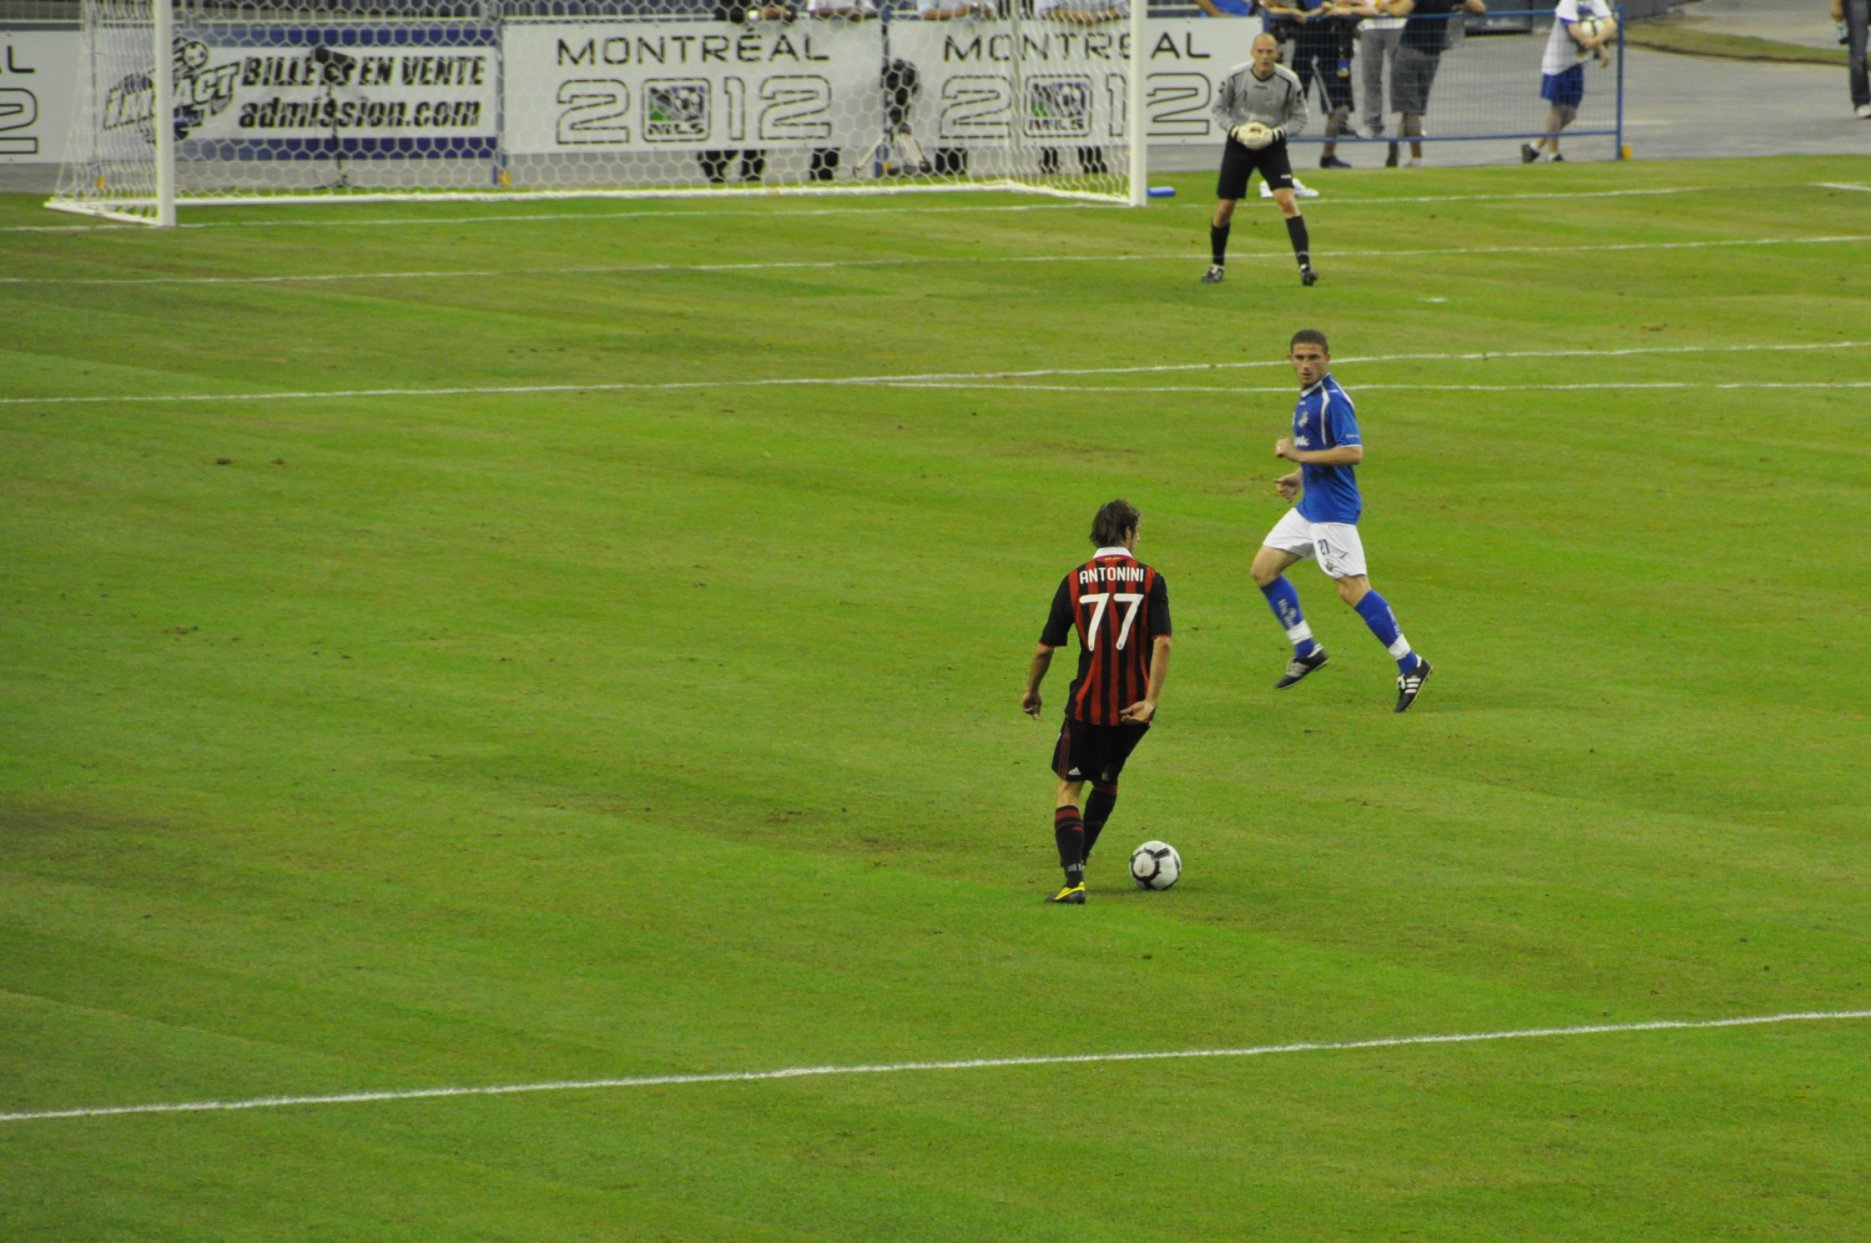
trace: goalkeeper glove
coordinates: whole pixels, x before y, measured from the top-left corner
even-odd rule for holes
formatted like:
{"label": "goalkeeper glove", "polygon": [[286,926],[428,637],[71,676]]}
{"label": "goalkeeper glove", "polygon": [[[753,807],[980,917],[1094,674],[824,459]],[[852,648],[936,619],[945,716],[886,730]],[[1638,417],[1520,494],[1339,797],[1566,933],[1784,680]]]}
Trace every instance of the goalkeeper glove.
{"label": "goalkeeper glove", "polygon": [[1257,125],[1250,139],[1244,143],[1251,149],[1258,150],[1266,148],[1283,136],[1283,130]]}
{"label": "goalkeeper glove", "polygon": [[1236,125],[1230,130],[1231,136],[1240,144],[1251,148],[1253,144],[1252,139],[1261,127],[1257,122],[1248,122]]}

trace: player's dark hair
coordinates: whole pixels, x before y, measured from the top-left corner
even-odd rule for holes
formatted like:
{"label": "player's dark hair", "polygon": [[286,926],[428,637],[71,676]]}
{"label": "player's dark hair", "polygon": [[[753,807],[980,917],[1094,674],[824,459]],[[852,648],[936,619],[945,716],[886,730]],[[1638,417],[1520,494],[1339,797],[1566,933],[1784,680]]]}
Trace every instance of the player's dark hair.
{"label": "player's dark hair", "polygon": [[1320,330],[1307,328],[1297,331],[1293,336],[1289,344],[1289,352],[1300,343],[1317,344],[1323,352],[1329,354],[1329,345],[1325,333]]}
{"label": "player's dark hair", "polygon": [[1102,506],[1095,517],[1090,537],[1095,546],[1102,547],[1113,547],[1121,544],[1126,533],[1136,530],[1140,520],[1140,511],[1124,499],[1115,499]]}

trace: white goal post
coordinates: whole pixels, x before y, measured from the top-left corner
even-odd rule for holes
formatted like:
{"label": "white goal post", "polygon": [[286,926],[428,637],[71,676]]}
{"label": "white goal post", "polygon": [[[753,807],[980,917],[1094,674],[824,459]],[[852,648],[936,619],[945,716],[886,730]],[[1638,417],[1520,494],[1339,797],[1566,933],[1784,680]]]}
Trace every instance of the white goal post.
{"label": "white goal post", "polygon": [[754,193],[886,193],[957,189],[1003,189],[1139,205],[1145,198],[1144,148],[1130,119],[1143,115],[1143,86],[1129,49],[1144,46],[1145,4],[1111,0],[897,0],[879,13],[873,0],[679,0],[83,0],[78,108],[53,208],[157,225],[173,225],[177,204],[547,196],[652,196]]}

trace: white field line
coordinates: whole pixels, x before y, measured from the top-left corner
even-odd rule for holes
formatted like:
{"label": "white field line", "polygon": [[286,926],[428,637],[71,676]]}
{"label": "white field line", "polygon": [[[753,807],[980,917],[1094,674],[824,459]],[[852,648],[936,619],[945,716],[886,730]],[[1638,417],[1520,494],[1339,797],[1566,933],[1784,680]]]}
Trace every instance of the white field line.
{"label": "white field line", "polygon": [[[1406,384],[1360,383],[1355,386],[1358,392],[1519,392],[1608,390],[1697,390],[1860,389],[1871,388],[1871,380],[1857,381],[1765,382],[1636,382],[1542,383],[1485,385],[1477,384]],[[886,387],[937,390],[996,390],[1018,392],[1046,392],[1129,395],[1156,394],[1289,394],[1294,386],[1165,385],[1146,386],[1039,384],[993,381],[959,382],[930,382],[908,381],[890,384]]]}
{"label": "white field line", "polygon": [[[193,221],[177,225],[182,229],[328,228],[341,227],[423,227],[450,228],[468,224],[560,223],[588,220],[623,221],[681,218],[756,217],[768,221],[813,217],[885,214],[892,209],[874,204],[867,206],[736,208],[717,201],[684,209],[623,210],[606,212],[544,212],[500,214],[480,216],[359,218],[354,214],[362,205],[347,205],[345,210],[318,219]],[[1686,186],[1611,190],[1397,196],[1331,200],[1335,206],[1385,206],[1408,204],[1665,196],[1713,192],[1711,187]],[[894,202],[891,207],[911,211],[918,217],[947,213],[977,215],[984,212],[1087,211],[1131,210],[1110,205],[1072,201],[968,206]],[[54,233],[146,230],[148,226],[109,222],[10,226],[0,229],[0,233]],[[1188,201],[1167,205],[1157,202],[1150,209],[1160,211],[1181,207],[1212,211],[1212,205],[1193,195]],[[1323,203],[1329,200],[1322,198],[1307,203]],[[291,205],[284,198],[277,205]],[[1821,188],[1836,188],[1824,182]]]}
{"label": "white field line", "polygon": [[[0,406],[96,404],[178,404],[306,400],[329,401],[390,397],[533,395],[615,392],[660,392],[701,389],[821,386],[964,386],[1081,376],[1156,375],[1288,367],[1284,358],[1122,367],[827,377],[792,377],[679,381],[335,390],[97,396],[0,397]],[[1584,357],[1598,360],[1621,357],[1770,352],[1803,352],[1865,349],[1871,342],[1849,340],[1811,343],[1760,343],[1702,346],[1660,346],[1607,349],[1573,348],[1565,349],[1343,356],[1335,361],[1340,366],[1426,361],[1435,362]]]}
{"label": "white field line", "polygon": [[[1114,263],[1196,263],[1202,258],[1188,250],[1151,254],[1059,255],[1023,255],[947,257],[890,256],[866,259],[805,260],[726,263],[658,263],[500,269],[462,269],[285,274],[262,276],[32,277],[0,277],[0,285],[44,287],[194,285],[209,286],[478,279],[553,276],[638,275],[865,269],[908,267]],[[1574,254],[1717,249],[1722,248],[1855,244],[1871,241],[1871,233],[1809,237],[1776,237],[1709,239],[1681,242],[1609,243],[1562,246],[1535,244],[1486,247],[1332,251],[1329,259],[1387,259],[1429,257],[1479,257],[1521,254]],[[1240,254],[1236,262],[1288,261],[1285,255],[1266,251]]]}
{"label": "white field line", "polygon": [[1820,188],[1871,193],[1871,184],[1833,183],[1816,183]]}
{"label": "white field line", "polygon": [[300,1106],[386,1102],[423,1099],[752,1082],[806,1078],[1082,1064],[1254,1057],[1313,1052],[1334,1052],[1672,1030],[1696,1030],[1871,1018],[1871,1009],[1787,1013],[1706,1020],[1664,1020],[1466,1033],[1417,1035],[1349,1041],[1293,1043],[1232,1048],[1041,1055],[938,1061],[796,1067],[761,1071],[660,1075],[460,1087],[371,1091],[154,1104],[89,1107],[0,1113],[0,1124],[127,1115],[220,1112]]}

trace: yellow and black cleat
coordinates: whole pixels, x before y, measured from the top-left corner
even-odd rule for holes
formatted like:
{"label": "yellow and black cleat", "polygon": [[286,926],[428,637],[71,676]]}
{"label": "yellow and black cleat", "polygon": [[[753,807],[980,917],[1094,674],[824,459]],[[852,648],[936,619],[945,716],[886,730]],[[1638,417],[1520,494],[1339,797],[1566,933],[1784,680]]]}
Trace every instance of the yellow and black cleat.
{"label": "yellow and black cleat", "polygon": [[1063,887],[1059,892],[1048,899],[1049,903],[1060,904],[1074,904],[1081,905],[1086,902],[1086,891],[1084,883],[1076,885]]}

